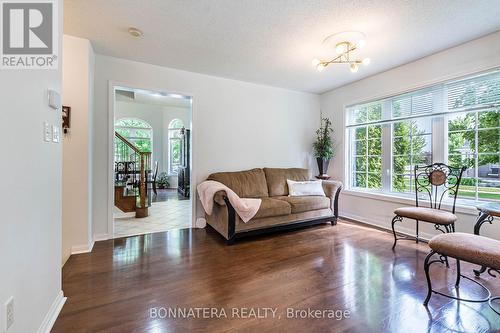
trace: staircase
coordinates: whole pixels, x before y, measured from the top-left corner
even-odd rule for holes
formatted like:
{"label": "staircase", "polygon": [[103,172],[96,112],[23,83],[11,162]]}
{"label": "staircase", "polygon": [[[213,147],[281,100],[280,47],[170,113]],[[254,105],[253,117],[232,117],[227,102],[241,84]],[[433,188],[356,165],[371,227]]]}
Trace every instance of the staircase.
{"label": "staircase", "polygon": [[151,152],[145,152],[141,151],[132,143],[115,131],[115,197],[114,202],[115,206],[124,212],[135,212],[137,218],[148,217],[148,208],[151,204],[147,191],[147,182],[151,172]]}
{"label": "staircase", "polygon": [[115,188],[114,205],[122,211],[126,213],[131,212],[135,212],[136,210],[136,206],[137,196],[135,193],[131,195],[127,195],[126,192],[126,185],[119,185],[115,184]]}

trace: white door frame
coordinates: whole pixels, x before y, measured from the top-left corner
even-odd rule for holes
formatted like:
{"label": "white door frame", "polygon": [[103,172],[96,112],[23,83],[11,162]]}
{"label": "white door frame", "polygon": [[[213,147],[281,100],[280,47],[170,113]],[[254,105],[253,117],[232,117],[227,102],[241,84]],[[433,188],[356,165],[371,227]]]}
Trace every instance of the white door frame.
{"label": "white door frame", "polygon": [[[115,91],[117,87],[125,87],[133,89],[138,89],[156,92],[166,91],[157,87],[146,87],[131,83],[118,82],[109,80],[108,83],[108,143],[108,161],[107,165],[108,169],[108,208],[107,229],[108,239],[114,238],[114,221],[113,217],[114,205],[114,130],[115,100]],[[196,144],[197,131],[193,131],[194,127],[195,114],[194,109],[194,94],[175,91],[166,90],[169,93],[191,97],[191,125],[190,123],[191,132],[190,181],[191,186],[190,193],[191,215],[191,227],[196,228],[196,210],[195,191],[193,191],[193,180],[196,179],[196,157],[195,150],[197,146]]]}

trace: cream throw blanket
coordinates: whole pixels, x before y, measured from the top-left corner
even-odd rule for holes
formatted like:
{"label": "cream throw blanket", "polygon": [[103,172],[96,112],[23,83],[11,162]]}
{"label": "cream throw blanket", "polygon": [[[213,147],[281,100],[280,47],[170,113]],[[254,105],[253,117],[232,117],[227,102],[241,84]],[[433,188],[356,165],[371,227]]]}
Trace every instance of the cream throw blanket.
{"label": "cream throw blanket", "polygon": [[261,205],[261,199],[245,198],[241,198],[232,190],[220,182],[208,180],[210,181],[204,181],[197,186],[197,191],[204,209],[208,216],[212,214],[214,202],[214,195],[219,191],[225,191],[231,204],[241,219],[246,223],[255,216]]}

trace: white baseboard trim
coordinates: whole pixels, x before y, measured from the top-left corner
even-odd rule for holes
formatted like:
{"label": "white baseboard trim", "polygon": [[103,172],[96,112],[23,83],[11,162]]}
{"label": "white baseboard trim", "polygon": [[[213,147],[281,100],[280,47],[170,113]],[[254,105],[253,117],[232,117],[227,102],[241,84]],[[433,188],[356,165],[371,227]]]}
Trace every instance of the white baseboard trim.
{"label": "white baseboard trim", "polygon": [[[384,221],[384,222],[371,219],[366,219],[366,217],[362,217],[354,214],[348,214],[343,213],[345,214],[341,214],[340,218],[344,217],[344,218],[356,221],[365,224],[372,225],[391,232],[392,234],[392,230],[390,226],[390,222]],[[414,229],[398,225],[396,229],[397,233],[405,235],[411,237],[415,237],[415,231]],[[419,231],[419,239],[425,240],[427,241],[431,239],[434,235],[424,232]]]}
{"label": "white baseboard trim", "polygon": [[94,235],[94,242],[97,241],[107,240],[111,238],[109,235],[110,234],[98,234]]}
{"label": "white baseboard trim", "polygon": [[45,317],[40,327],[37,331],[37,333],[50,333],[51,330],[55,322],[67,299],[64,295],[63,291],[61,290],[56,297]]}
{"label": "white baseboard trim", "polygon": [[92,251],[93,247],[95,242],[93,241],[86,245],[82,245],[72,246],[71,249],[71,255],[75,254],[88,253]]}

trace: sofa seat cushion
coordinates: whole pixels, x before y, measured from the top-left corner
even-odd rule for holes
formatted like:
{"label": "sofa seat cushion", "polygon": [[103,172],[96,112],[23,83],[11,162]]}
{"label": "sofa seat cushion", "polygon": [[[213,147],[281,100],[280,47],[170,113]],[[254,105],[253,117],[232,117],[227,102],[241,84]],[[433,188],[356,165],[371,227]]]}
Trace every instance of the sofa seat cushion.
{"label": "sofa seat cushion", "polygon": [[291,205],[285,201],[267,197],[263,197],[262,200],[261,205],[255,216],[252,218],[255,219],[269,217],[285,215],[291,214]]}
{"label": "sofa seat cushion", "polygon": [[403,207],[395,210],[394,213],[399,216],[413,219],[425,222],[427,222],[446,225],[455,223],[457,219],[457,216],[449,212],[441,210],[429,208],[421,207]]}
{"label": "sofa seat cushion", "polygon": [[472,234],[455,232],[457,233],[440,234],[434,237],[429,241],[429,247],[433,250],[443,255],[476,264],[478,265],[490,267],[496,269],[500,269],[500,241],[482,236]]}
{"label": "sofa seat cushion", "polygon": [[266,181],[266,177],[263,170],[257,168],[249,170],[234,172],[221,172],[212,174],[206,179],[219,182],[225,185],[235,192],[240,198],[255,198],[268,197],[268,190]]}
{"label": "sofa seat cushion", "polygon": [[310,179],[309,174],[309,170],[300,168],[264,168],[265,175],[267,182],[269,196],[286,196],[289,194],[288,189],[287,180],[300,181],[305,181]]}
{"label": "sofa seat cushion", "polygon": [[330,206],[330,198],[322,196],[303,196],[295,197],[282,196],[278,197],[274,197],[274,199],[278,199],[284,201],[285,201],[291,205],[291,211],[293,214],[298,213],[329,208]]}

